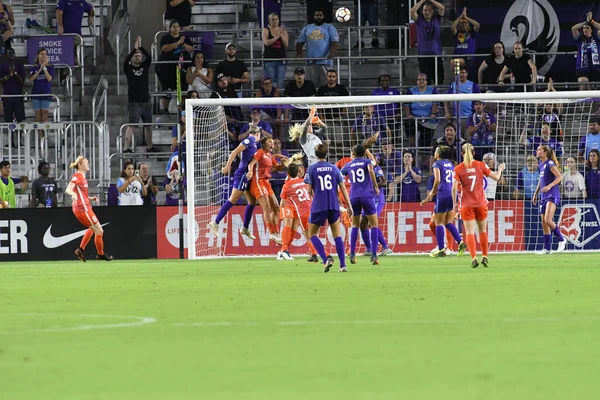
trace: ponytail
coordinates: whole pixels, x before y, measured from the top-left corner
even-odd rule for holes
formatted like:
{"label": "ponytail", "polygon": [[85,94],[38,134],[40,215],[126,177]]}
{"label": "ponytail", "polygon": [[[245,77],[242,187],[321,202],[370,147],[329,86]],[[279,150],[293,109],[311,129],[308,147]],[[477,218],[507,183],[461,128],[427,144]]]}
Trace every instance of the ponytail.
{"label": "ponytail", "polygon": [[551,159],[555,164],[558,169],[559,167],[559,163],[556,156],[554,151],[548,146],[546,145],[541,145],[543,146],[539,146],[543,149],[547,156],[547,158]]}
{"label": "ponytail", "polygon": [[81,155],[77,157],[75,161],[69,164],[69,167],[75,169],[79,170],[79,163],[85,158]]}
{"label": "ponytail", "polygon": [[472,144],[468,143],[467,143],[462,146],[462,150],[464,162],[464,164],[468,167],[471,165],[474,159],[474,148]]}

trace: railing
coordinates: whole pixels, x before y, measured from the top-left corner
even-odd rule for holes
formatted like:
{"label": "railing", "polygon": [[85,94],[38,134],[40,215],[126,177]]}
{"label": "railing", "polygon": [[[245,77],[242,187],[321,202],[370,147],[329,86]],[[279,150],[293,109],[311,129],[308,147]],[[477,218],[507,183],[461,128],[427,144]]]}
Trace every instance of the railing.
{"label": "railing", "polygon": [[[103,107],[104,113],[102,122],[107,122],[107,113],[108,87],[108,82],[105,76],[103,74],[100,78],[94,94],[92,98],[92,118],[93,122],[96,122],[99,114]],[[100,97],[98,100],[98,95]]]}
{"label": "railing", "polygon": [[64,141],[65,145],[65,155],[64,160],[65,171],[68,171],[68,164],[74,160],[79,155],[84,155],[88,158],[90,165],[90,170],[88,174],[88,180],[97,180],[100,188],[110,181],[110,166],[108,157],[109,149],[108,131],[102,126],[106,124],[91,121],[81,122],[72,121],[66,125]]}
{"label": "railing", "polygon": [[117,89],[117,94],[120,95],[121,91],[120,79],[122,66],[121,63],[121,55],[122,51],[120,45],[121,47],[121,32],[124,25],[126,28],[122,35],[127,37],[127,54],[130,54],[131,50],[131,30],[129,24],[129,14],[125,13],[123,17],[123,21],[116,36],[116,57]]}

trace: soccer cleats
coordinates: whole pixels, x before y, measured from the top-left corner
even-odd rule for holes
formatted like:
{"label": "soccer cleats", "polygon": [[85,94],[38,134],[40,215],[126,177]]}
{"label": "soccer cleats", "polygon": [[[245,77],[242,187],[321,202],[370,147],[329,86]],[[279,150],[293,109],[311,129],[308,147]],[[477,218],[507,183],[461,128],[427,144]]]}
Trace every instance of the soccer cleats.
{"label": "soccer cleats", "polygon": [[486,268],[489,267],[489,262],[488,258],[484,256],[481,261],[481,265]]}
{"label": "soccer cleats", "polygon": [[334,263],[334,262],[333,258],[328,258],[324,266],[323,272],[325,273],[329,272]]}
{"label": "soccer cleats", "polygon": [[356,255],[353,253],[352,252],[349,256],[349,260],[351,264],[355,264],[357,263],[356,259]]}
{"label": "soccer cleats", "polygon": [[379,257],[387,256],[392,255],[394,254],[392,250],[388,248],[384,249],[383,249],[381,253],[380,252]]}
{"label": "soccer cleats", "polygon": [[552,251],[550,250],[543,249],[539,251],[536,251],[535,254],[537,255],[548,255],[552,253]]}
{"label": "soccer cleats", "polygon": [[75,253],[76,257],[83,262],[86,262],[86,257],[85,259],[84,250],[80,247],[76,249],[74,253]]}
{"label": "soccer cleats", "polygon": [[563,241],[560,241],[557,248],[556,253],[560,253],[564,251],[565,251],[566,246],[567,242],[566,239],[563,239]]}
{"label": "soccer cleats", "polygon": [[106,254],[102,254],[104,255],[98,255],[96,256],[96,260],[100,260],[111,261],[115,258],[113,256]]}
{"label": "soccer cleats", "polygon": [[440,250],[439,249],[435,249],[430,253],[430,257],[434,258],[445,257],[446,255],[446,250],[445,248]]}
{"label": "soccer cleats", "polygon": [[239,232],[243,235],[251,239],[256,239],[256,237],[250,232],[248,228],[242,227]]}
{"label": "soccer cleats", "polygon": [[458,248],[458,254],[456,255],[460,256],[463,255],[468,248],[467,244],[463,241],[461,241]]}
{"label": "soccer cleats", "polygon": [[285,250],[287,251],[279,251],[277,254],[277,260],[294,260],[294,258],[290,255],[289,251]]}
{"label": "soccer cleats", "polygon": [[213,235],[217,238],[219,238],[219,225],[214,221],[212,221],[207,224],[208,228],[212,231]]}
{"label": "soccer cleats", "polygon": [[282,240],[279,234],[273,233],[271,234],[270,235],[270,240],[272,240],[279,245],[280,245],[282,244]]}
{"label": "soccer cleats", "polygon": [[318,258],[319,257],[315,254],[312,254],[307,260],[307,262],[316,263],[319,261]]}
{"label": "soccer cleats", "polygon": [[477,258],[473,259],[471,264],[471,268],[475,268],[479,267],[479,263],[477,259],[475,259]]}

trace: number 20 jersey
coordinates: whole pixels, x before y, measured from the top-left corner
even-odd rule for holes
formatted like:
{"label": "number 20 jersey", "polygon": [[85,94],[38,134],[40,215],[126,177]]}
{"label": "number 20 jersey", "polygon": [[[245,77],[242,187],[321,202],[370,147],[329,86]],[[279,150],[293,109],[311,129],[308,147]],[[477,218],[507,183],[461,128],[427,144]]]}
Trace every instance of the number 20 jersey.
{"label": "number 20 jersey", "polygon": [[304,179],[305,183],[312,185],[313,193],[313,199],[311,207],[311,213],[333,210],[339,210],[339,202],[337,194],[339,184],[343,182],[343,178],[338,168],[334,165],[325,161],[321,161],[310,165]]}

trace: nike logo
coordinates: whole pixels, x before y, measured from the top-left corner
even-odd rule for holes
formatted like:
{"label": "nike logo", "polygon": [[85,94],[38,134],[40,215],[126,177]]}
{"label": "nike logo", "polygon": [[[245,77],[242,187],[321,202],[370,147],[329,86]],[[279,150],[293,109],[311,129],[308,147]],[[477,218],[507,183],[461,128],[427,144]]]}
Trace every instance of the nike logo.
{"label": "nike logo", "polygon": [[[51,232],[52,224],[51,224],[44,234],[43,241],[44,246],[49,249],[57,248],[66,244],[83,236],[87,230],[86,229],[76,232],[62,236],[57,237],[53,236]],[[106,223],[101,225],[103,227],[110,223]]]}

